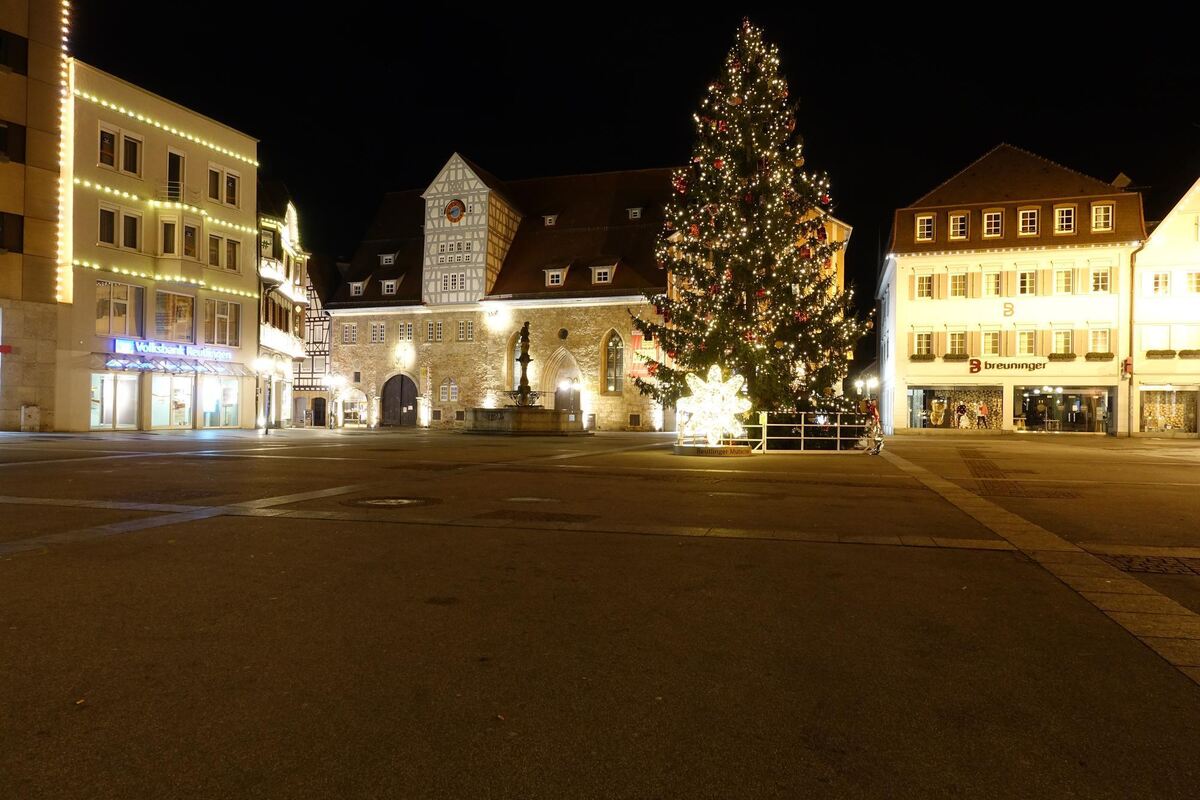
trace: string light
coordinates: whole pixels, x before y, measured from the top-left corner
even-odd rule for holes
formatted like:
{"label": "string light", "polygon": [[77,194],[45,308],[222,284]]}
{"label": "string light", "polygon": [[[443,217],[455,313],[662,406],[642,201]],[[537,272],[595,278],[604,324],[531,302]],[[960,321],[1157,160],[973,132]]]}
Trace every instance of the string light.
{"label": "string light", "polygon": [[142,113],[128,109],[121,105],[75,88],[74,96],[154,127],[227,156],[257,167],[259,163],[256,159],[236,152],[188,132],[180,130]]}
{"label": "string light", "polygon": [[75,185],[114,197],[138,202],[145,201],[149,207],[157,209],[173,209],[185,211],[204,217],[211,223],[233,230],[257,236],[259,232],[256,228],[227,221],[211,215],[208,211],[186,203],[174,201],[163,201],[141,198],[136,194],[114,188],[107,185],[76,177],[73,181]]}
{"label": "string light", "polygon": [[60,75],[58,212],[57,235],[57,261],[55,277],[55,297],[58,302],[68,303],[73,301],[73,272],[70,267],[69,254],[70,244],[68,234],[67,222],[71,217],[71,199],[66,182],[66,175],[68,171],[68,156],[73,145],[73,122],[71,116],[71,105],[69,47],[71,6],[69,0],[61,0],[60,13]]}
{"label": "string light", "polygon": [[98,271],[102,271],[125,276],[152,279],[159,282],[190,285],[202,288],[208,291],[250,298],[259,298],[259,293],[222,286],[209,284],[204,280],[189,278],[185,276],[164,274],[160,273],[156,274],[111,265],[107,265],[82,259],[76,259],[72,261],[73,266]]}

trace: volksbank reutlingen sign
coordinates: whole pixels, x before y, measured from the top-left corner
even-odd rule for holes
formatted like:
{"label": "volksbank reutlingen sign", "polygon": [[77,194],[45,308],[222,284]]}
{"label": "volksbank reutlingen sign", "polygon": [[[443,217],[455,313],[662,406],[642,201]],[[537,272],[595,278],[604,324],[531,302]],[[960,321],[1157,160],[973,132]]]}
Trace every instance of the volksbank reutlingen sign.
{"label": "volksbank reutlingen sign", "polygon": [[969,370],[972,375],[984,370],[1001,370],[1034,371],[1045,369],[1048,362],[1044,361],[998,361],[978,359],[969,359]]}
{"label": "volksbank reutlingen sign", "polygon": [[115,352],[119,354],[138,355],[158,355],[224,361],[233,361],[233,351],[206,346],[177,343],[168,343],[149,340],[133,340],[117,338],[114,344]]}

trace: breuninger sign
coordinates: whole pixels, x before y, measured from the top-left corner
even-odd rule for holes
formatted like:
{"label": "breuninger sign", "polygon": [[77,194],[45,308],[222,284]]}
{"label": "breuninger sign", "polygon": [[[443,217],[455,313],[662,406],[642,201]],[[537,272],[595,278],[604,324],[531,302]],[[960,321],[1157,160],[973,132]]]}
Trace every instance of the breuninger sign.
{"label": "breuninger sign", "polygon": [[978,359],[969,359],[969,372],[974,375],[982,370],[1012,370],[1035,371],[1045,369],[1048,362],[1028,361],[990,361]]}

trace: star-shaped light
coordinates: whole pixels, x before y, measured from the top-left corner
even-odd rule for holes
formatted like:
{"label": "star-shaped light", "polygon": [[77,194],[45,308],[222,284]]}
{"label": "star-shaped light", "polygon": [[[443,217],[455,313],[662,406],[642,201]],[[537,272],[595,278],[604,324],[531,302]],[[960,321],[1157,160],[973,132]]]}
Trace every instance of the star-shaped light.
{"label": "star-shaped light", "polygon": [[751,408],[750,400],[741,393],[744,383],[744,377],[731,373],[729,380],[724,380],[720,366],[714,365],[708,370],[707,381],[694,374],[686,374],[686,382],[693,395],[678,400],[677,409],[685,415],[682,426],[684,435],[703,435],[710,446],[716,446],[724,434],[734,437],[745,436],[745,430],[736,417]]}

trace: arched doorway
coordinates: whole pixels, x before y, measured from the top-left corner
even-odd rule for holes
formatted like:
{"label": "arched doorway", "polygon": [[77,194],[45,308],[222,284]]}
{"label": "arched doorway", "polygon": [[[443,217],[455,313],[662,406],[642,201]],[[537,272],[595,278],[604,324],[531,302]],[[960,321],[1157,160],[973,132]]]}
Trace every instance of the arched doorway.
{"label": "arched doorway", "polygon": [[312,400],[312,425],[315,427],[325,427],[327,423],[326,416],[326,399],[323,397],[314,397]]}
{"label": "arched doorway", "polygon": [[405,375],[394,375],[384,385],[382,395],[382,414],[381,425],[386,426],[415,426],[417,421],[417,386],[411,378]]}
{"label": "arched doorway", "polygon": [[366,426],[368,422],[368,409],[367,397],[359,388],[350,388],[343,393],[341,401],[342,408],[341,412],[342,418],[341,422],[345,426]]}
{"label": "arched doorway", "polygon": [[580,412],[581,405],[582,374],[574,357],[564,348],[560,347],[548,358],[542,377],[543,397],[554,396],[553,409]]}

